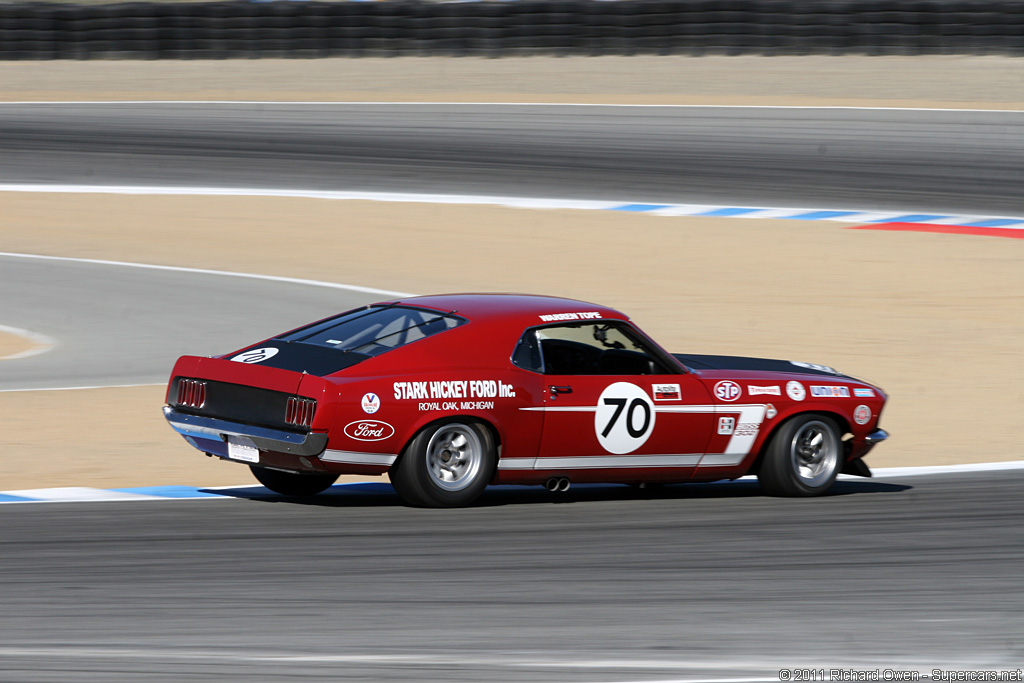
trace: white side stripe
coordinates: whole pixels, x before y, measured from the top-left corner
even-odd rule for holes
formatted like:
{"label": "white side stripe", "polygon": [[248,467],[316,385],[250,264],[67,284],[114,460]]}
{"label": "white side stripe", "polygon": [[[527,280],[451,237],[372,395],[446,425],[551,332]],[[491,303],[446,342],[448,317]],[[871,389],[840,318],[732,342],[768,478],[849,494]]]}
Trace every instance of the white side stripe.
{"label": "white side stripe", "polygon": [[[633,455],[617,456],[607,455],[552,457],[537,458],[533,469],[577,469],[582,468],[595,469],[606,468],[692,467],[697,465],[702,456],[698,454],[667,454],[665,455]],[[522,460],[533,460],[524,457]]]}
{"label": "white side stripe", "polygon": [[368,453],[333,450],[326,450],[319,458],[324,461],[350,464],[373,465],[379,465],[388,466],[392,465],[397,458],[397,454],[390,454]]}
{"label": "white side stripe", "polygon": [[597,412],[597,406],[545,406],[543,407],[527,407],[521,408],[518,410],[525,411],[556,412]]}
{"label": "white side stripe", "polygon": [[[692,454],[612,456],[608,455],[532,458],[506,458],[499,461],[499,469],[516,470],[539,469],[565,469],[643,467],[686,467],[691,466],[714,467],[738,465],[751,451],[767,412],[767,404],[715,404],[711,405],[658,405],[653,409],[659,413],[700,414],[739,414],[733,433],[723,453],[712,453],[701,456]],[[546,406],[523,408],[519,410],[553,412],[596,412],[597,406]]]}

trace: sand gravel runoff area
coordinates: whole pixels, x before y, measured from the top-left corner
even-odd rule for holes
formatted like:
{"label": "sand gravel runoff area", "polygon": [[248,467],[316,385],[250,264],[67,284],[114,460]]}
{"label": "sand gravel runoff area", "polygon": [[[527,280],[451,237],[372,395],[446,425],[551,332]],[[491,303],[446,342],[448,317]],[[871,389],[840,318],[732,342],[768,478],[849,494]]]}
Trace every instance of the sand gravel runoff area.
{"label": "sand gravel runoff area", "polygon": [[[309,278],[410,292],[519,291],[575,297],[619,307],[671,351],[777,357],[827,364],[881,385],[892,395],[881,424],[894,435],[868,458],[875,467],[1019,460],[1024,387],[1024,241],[979,236],[849,230],[842,223],[654,216],[627,213],[264,197],[134,196],[0,192],[0,251],[129,261]],[[1024,110],[1024,61],[991,57],[880,58],[638,57],[602,58],[283,60],[200,62],[40,62],[0,64],[0,101],[118,100],[254,100],[563,102],[814,105],[964,108]],[[139,387],[0,393],[0,490],[63,486],[227,485],[251,483],[242,467],[203,458],[170,430],[160,415],[163,387]],[[0,359],[31,347],[22,337],[0,332]],[[297,238],[314,246],[318,259],[295,247]]]}

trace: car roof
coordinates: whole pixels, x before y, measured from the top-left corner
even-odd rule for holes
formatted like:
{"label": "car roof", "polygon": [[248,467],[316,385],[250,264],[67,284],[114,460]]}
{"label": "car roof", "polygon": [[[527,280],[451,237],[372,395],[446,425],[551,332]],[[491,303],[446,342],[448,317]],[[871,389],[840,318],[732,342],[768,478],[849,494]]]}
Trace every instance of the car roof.
{"label": "car roof", "polygon": [[396,300],[392,302],[456,313],[474,322],[503,323],[523,328],[550,323],[605,319],[628,320],[627,316],[616,310],[608,307],[572,299],[546,296],[521,294],[465,293],[413,297]]}

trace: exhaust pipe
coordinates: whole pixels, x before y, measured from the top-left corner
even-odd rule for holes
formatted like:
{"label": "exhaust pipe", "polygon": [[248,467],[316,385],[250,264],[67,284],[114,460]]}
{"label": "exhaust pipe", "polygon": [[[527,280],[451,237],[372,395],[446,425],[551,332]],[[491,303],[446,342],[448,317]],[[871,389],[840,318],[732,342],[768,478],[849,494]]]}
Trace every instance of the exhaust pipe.
{"label": "exhaust pipe", "polygon": [[548,491],[555,492],[564,492],[569,490],[571,483],[567,477],[552,477],[545,481],[544,486]]}

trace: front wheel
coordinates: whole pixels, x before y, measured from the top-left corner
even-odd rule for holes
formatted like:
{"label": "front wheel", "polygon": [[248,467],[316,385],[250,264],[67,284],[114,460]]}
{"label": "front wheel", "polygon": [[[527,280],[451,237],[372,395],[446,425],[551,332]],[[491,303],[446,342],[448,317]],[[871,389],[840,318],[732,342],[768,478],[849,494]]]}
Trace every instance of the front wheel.
{"label": "front wheel", "polygon": [[390,473],[392,483],[397,493],[410,505],[428,507],[455,507],[469,505],[481,494],[493,476],[496,463],[496,455],[493,437],[485,426],[471,421],[454,420],[426,427],[411,441]]}
{"label": "front wheel", "polygon": [[286,496],[311,496],[321,492],[328,488],[338,479],[338,475],[330,474],[288,472],[250,465],[251,472],[261,484],[272,491]]}
{"label": "front wheel", "polygon": [[762,487],[767,494],[778,496],[813,496],[823,494],[831,487],[842,465],[842,446],[837,426],[833,419],[820,415],[801,415],[793,418],[783,425],[773,437],[765,453],[758,475]]}

